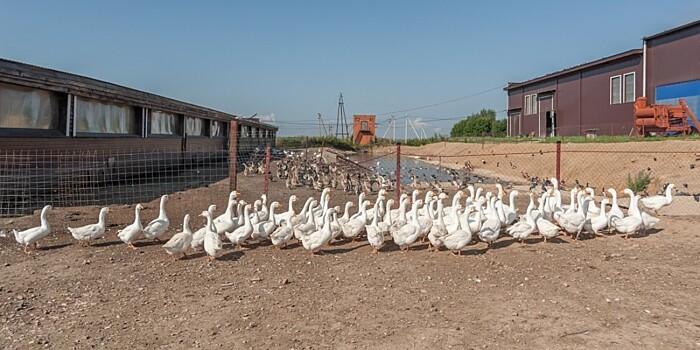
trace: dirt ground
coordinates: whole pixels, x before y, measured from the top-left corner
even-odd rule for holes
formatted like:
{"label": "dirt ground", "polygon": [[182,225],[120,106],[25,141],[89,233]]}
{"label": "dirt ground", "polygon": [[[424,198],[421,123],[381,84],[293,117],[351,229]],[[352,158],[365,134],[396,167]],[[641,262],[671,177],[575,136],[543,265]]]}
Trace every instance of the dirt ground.
{"label": "dirt ground", "polygon": [[[138,251],[131,251],[116,236],[116,230],[133,222],[133,205],[116,207],[108,216],[108,234],[91,247],[78,248],[65,228],[96,222],[98,207],[56,208],[48,215],[54,232],[40,242],[39,251],[27,257],[11,236],[0,241],[0,349],[53,349],[117,348],[152,349],[232,348],[237,349],[406,349],[411,348],[510,349],[700,349],[700,240],[697,235],[700,216],[662,216],[656,231],[626,240],[614,235],[575,241],[567,237],[546,244],[534,235],[523,246],[509,238],[500,238],[493,249],[486,252],[484,243],[472,244],[460,258],[447,252],[427,253],[425,244],[417,244],[412,252],[402,252],[390,242],[378,255],[371,255],[367,242],[337,243],[324,248],[325,255],[312,257],[296,243],[279,252],[267,244],[240,251],[226,244],[219,260],[209,266],[202,252],[187,260],[172,261],[159,245],[144,241],[137,242]],[[203,226],[203,219],[193,217],[213,202],[224,210],[229,184],[224,181],[208,187],[171,195],[167,210],[172,222],[168,237],[180,228],[184,213],[193,214],[192,228]],[[249,202],[260,194],[261,177],[239,178],[241,197]],[[0,230],[38,226],[37,214],[26,217],[0,220]],[[272,182],[270,194],[285,206],[290,193],[281,182]],[[142,211],[144,224],[158,215],[158,201],[152,201]],[[330,204],[334,206],[355,199],[335,192]],[[319,193],[300,188],[292,192],[303,198]],[[524,197],[517,205],[524,209]]]}

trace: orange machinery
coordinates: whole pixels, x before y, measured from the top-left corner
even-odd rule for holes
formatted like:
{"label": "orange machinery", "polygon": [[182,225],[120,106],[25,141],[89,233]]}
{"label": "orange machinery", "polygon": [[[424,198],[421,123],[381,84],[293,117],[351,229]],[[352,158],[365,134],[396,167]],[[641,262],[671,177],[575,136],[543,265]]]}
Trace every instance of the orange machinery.
{"label": "orange machinery", "polygon": [[[661,132],[665,134],[669,132],[679,132],[683,134],[689,134],[697,131],[700,126],[700,124],[686,103],[684,99],[679,99],[679,105],[647,105],[646,97],[638,97],[634,105],[634,125],[639,135],[647,135],[652,132]],[[693,125],[688,124],[688,117],[693,121]]]}

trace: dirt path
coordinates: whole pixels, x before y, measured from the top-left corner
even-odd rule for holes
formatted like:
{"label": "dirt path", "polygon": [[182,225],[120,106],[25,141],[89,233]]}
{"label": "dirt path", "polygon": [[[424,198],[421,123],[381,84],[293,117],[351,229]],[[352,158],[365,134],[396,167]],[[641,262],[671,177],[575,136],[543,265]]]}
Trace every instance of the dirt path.
{"label": "dirt path", "polygon": [[[336,243],[324,249],[325,255],[311,258],[305,250],[295,244],[279,252],[266,244],[238,252],[227,244],[220,260],[209,266],[200,252],[191,259],[172,262],[160,246],[141,241],[137,251],[128,250],[116,237],[116,230],[133,221],[133,206],[119,206],[107,217],[110,227],[106,238],[89,248],[77,248],[64,227],[82,225],[94,221],[99,208],[57,208],[48,216],[55,228],[37,253],[26,257],[11,238],[0,239],[0,347],[5,349],[66,348],[166,349],[219,348],[250,349],[395,349],[418,348],[499,349],[695,349],[700,347],[700,303],[698,217],[663,217],[657,231],[627,240],[614,236],[575,241],[565,237],[553,243],[542,243],[540,237],[531,237],[524,246],[504,237],[488,252],[483,243],[470,245],[461,258],[446,252],[428,253],[422,243],[406,254],[390,243],[378,255],[371,255],[366,242]],[[212,186],[172,195],[168,207],[173,229],[180,229],[183,214],[201,212],[214,197],[222,211],[227,192],[225,181]],[[1,229],[34,226],[38,221],[38,215],[2,221]],[[246,201],[258,195],[249,189],[260,188],[260,178],[241,178],[239,184]],[[290,193],[279,181],[271,184],[273,199],[285,203]],[[157,217],[157,202],[146,203],[143,222]],[[354,197],[332,196],[332,206]],[[296,191],[303,198],[313,193],[306,190]],[[193,228],[204,223],[193,219]]]}

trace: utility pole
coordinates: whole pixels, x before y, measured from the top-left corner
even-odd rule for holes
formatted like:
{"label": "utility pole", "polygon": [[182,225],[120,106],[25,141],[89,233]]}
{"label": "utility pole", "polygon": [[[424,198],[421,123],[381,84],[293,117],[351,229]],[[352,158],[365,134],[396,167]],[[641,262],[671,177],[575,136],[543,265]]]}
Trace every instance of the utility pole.
{"label": "utility pole", "polygon": [[342,93],[340,93],[339,97],[337,117],[336,126],[336,131],[335,136],[342,138],[350,138],[349,129],[345,112],[344,106],[344,102]]}
{"label": "utility pole", "polygon": [[404,141],[406,144],[407,140],[408,122],[408,117],[406,112],[405,117],[405,130]]}
{"label": "utility pole", "polygon": [[317,113],[318,115],[318,127],[319,137],[322,137],[322,120],[321,113]]}

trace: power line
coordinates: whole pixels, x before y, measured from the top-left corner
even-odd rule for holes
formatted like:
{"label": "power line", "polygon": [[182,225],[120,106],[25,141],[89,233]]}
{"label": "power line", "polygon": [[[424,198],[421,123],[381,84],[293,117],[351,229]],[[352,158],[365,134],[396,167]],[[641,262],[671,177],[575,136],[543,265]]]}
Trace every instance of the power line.
{"label": "power line", "polygon": [[379,116],[383,115],[387,115],[401,113],[422,109],[433,107],[454,102],[470,98],[484,94],[490,92],[497,90],[503,89],[506,85],[502,85],[497,87],[486,90],[480,91],[476,93],[469,95],[449,100],[431,104],[407,109],[377,114]]}

